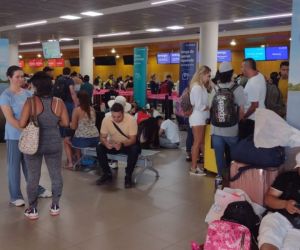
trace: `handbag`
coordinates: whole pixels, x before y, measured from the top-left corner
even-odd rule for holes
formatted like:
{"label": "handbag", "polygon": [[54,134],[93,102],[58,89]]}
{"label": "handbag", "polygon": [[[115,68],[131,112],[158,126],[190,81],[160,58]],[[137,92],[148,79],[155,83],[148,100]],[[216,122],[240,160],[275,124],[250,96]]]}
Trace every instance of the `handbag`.
{"label": "handbag", "polygon": [[38,149],[39,145],[39,131],[40,133],[36,112],[35,101],[34,97],[31,97],[30,100],[31,103],[30,118],[28,125],[24,128],[21,134],[18,145],[21,152],[25,154],[32,155],[36,153]]}

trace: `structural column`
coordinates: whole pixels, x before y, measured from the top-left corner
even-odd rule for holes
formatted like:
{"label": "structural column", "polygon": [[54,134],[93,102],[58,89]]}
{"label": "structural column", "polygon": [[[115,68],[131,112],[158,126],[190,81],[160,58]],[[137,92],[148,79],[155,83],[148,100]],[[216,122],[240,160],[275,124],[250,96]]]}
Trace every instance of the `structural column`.
{"label": "structural column", "polygon": [[93,37],[81,37],[79,40],[79,44],[80,64],[80,72],[83,76],[85,75],[89,75],[92,80],[94,78],[93,73]]}
{"label": "structural column", "polygon": [[214,76],[217,70],[217,61],[218,39],[218,30],[219,26],[217,22],[209,22],[205,23],[200,24],[200,43],[199,41],[200,46],[199,65],[205,65],[209,66],[212,70],[212,76]]}
{"label": "structural column", "polygon": [[9,65],[19,65],[19,60],[18,55],[19,51],[18,48],[18,44],[9,44]]}
{"label": "structural column", "polygon": [[300,129],[300,117],[299,113],[300,99],[300,73],[299,69],[300,61],[300,31],[299,27],[300,19],[300,0],[293,0],[293,4],[292,29],[291,35],[292,41],[291,39],[290,55],[289,78],[289,90],[288,94],[287,113],[287,120],[289,124],[296,128]]}

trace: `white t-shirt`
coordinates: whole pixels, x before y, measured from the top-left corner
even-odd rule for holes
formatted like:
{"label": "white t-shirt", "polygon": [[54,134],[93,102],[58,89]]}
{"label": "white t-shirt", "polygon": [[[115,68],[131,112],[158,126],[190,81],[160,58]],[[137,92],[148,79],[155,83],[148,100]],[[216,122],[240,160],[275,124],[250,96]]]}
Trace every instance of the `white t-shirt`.
{"label": "white t-shirt", "polygon": [[178,125],[171,121],[172,120],[166,119],[168,120],[163,121],[161,125],[161,129],[163,129],[168,140],[169,139],[171,142],[172,143],[179,143],[180,139],[179,138],[179,130]]}
{"label": "white t-shirt", "polygon": [[[259,108],[265,108],[266,88],[266,82],[264,76],[260,73],[257,74],[257,75],[250,78],[247,83],[245,88],[246,102],[245,108],[245,112],[247,112],[252,102],[259,102]],[[250,117],[249,115],[249,119],[254,120],[255,120],[255,111]]]}

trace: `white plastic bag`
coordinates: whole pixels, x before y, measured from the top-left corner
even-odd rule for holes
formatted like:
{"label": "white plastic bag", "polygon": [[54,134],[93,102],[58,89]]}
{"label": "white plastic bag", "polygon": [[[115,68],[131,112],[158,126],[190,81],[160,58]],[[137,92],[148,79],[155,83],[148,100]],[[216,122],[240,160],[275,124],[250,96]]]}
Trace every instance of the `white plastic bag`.
{"label": "white plastic bag", "polygon": [[287,122],[274,112],[270,110],[266,109],[257,109],[255,113],[255,125],[254,142],[256,147],[269,148],[278,146],[289,147],[300,147],[300,131],[287,124]]}

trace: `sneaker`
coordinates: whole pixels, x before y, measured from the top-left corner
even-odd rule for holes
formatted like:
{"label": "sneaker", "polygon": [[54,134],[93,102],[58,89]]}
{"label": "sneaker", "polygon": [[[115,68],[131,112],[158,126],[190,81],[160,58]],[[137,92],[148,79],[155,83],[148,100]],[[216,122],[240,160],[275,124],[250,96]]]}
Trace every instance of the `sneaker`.
{"label": "sneaker", "polygon": [[11,203],[11,204],[17,207],[20,207],[25,205],[25,201],[22,199],[18,199],[9,203]]}
{"label": "sneaker", "polygon": [[39,217],[38,213],[36,208],[27,208],[24,213],[24,215],[28,218],[32,220],[38,219]]}
{"label": "sneaker", "polygon": [[96,185],[102,185],[104,184],[112,181],[112,175],[105,174],[103,175],[96,181]]}
{"label": "sneaker", "polygon": [[58,205],[53,205],[52,203],[52,206],[50,208],[50,215],[55,216],[59,215],[60,214],[60,210]]}
{"label": "sneaker", "polygon": [[51,198],[52,196],[52,192],[46,189],[42,192],[42,193],[37,196],[40,198]]}
{"label": "sneaker", "polygon": [[191,162],[192,160],[192,159],[191,155],[187,155],[186,158],[186,159],[187,162]]}
{"label": "sneaker", "polygon": [[196,169],[191,168],[190,171],[190,175],[204,176],[207,174],[204,172],[205,171],[197,167]]}

